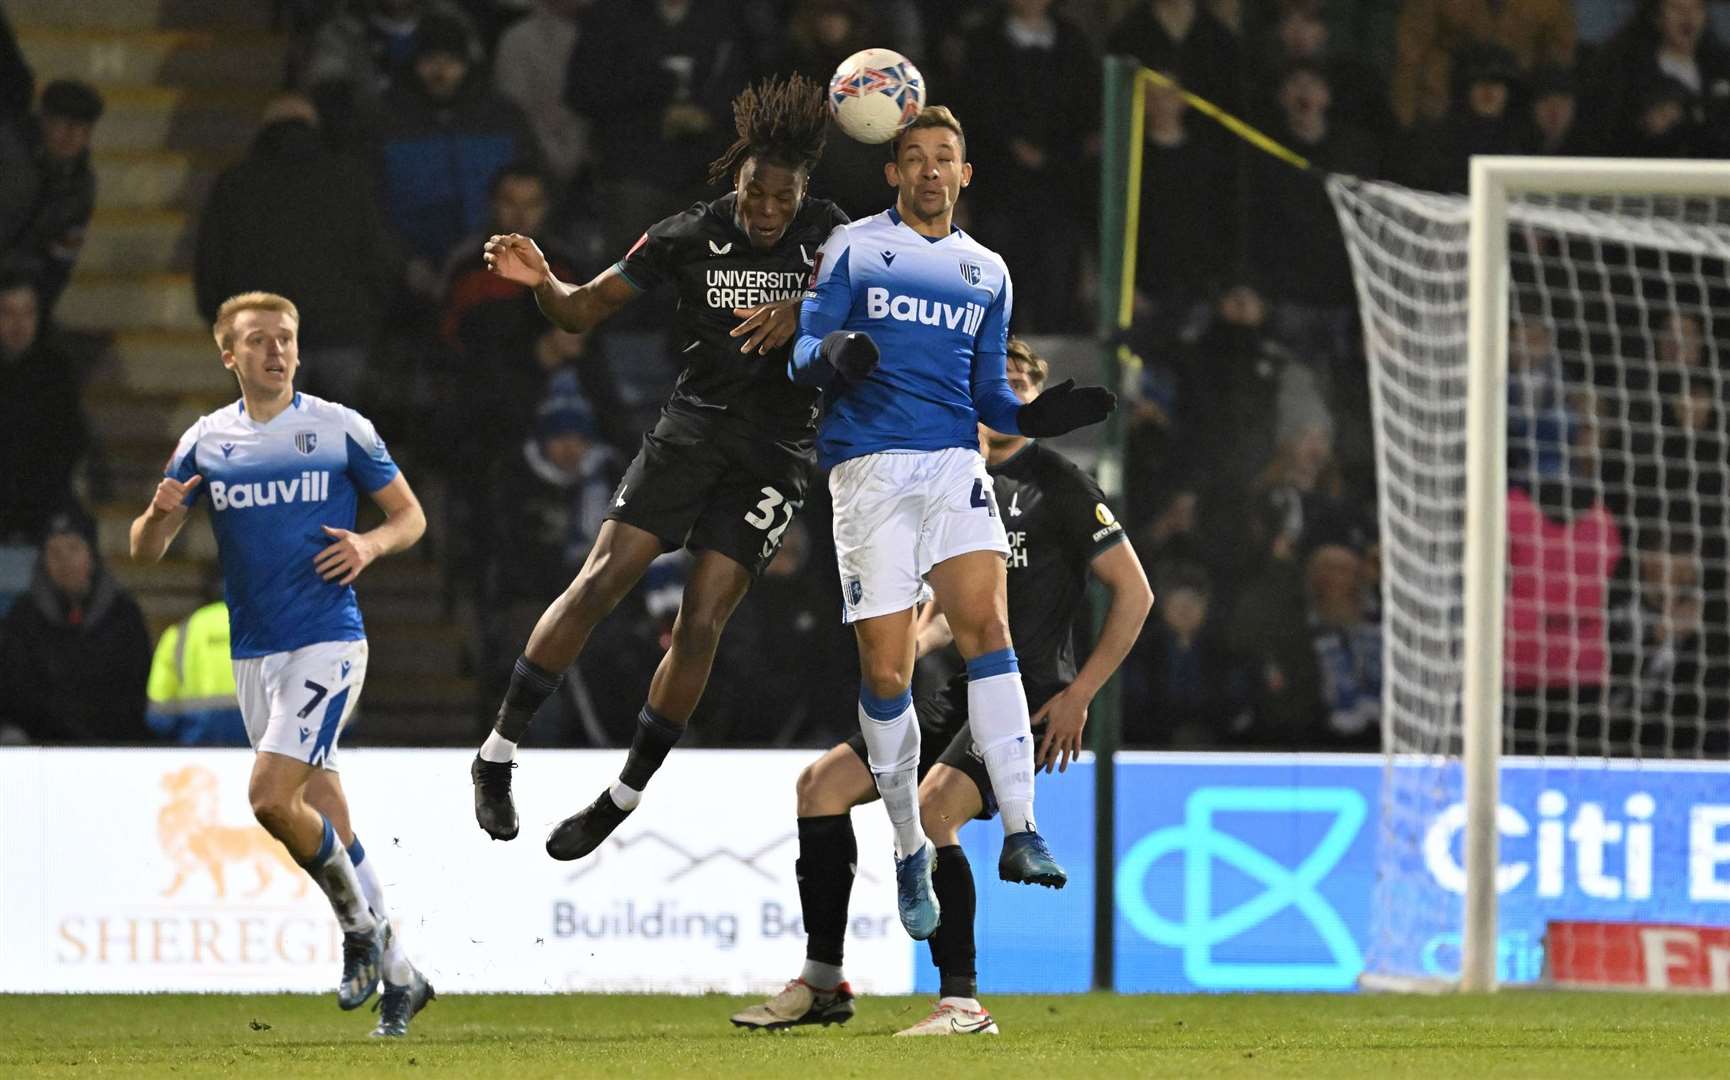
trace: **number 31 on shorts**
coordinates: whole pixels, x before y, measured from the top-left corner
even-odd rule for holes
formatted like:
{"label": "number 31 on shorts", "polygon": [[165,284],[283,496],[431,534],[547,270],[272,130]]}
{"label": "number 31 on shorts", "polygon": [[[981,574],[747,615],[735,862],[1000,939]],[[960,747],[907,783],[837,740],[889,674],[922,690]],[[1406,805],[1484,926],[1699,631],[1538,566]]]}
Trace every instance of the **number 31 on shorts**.
{"label": "number 31 on shorts", "polygon": [[[744,518],[746,523],[757,529],[767,531],[763,553],[765,558],[772,554],[802,503],[787,500],[779,491],[769,485],[760,489],[764,497]],[[776,525],[777,516],[780,520]]]}

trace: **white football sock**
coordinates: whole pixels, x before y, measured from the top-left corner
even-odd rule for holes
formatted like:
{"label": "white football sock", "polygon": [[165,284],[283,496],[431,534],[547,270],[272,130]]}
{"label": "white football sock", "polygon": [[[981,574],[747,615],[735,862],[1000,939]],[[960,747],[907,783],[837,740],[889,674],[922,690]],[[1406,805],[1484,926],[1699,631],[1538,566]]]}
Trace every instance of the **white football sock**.
{"label": "white football sock", "polygon": [[[986,666],[980,663],[1000,655],[996,653],[970,661],[968,689],[969,727],[974,745],[985,764],[1006,834],[1036,830],[1033,814],[1034,782],[1034,741],[1031,737],[1028,708],[1018,669],[1003,670],[1001,661]],[[975,666],[995,669],[996,673],[976,677]],[[1014,664],[1012,653],[1008,663]]]}
{"label": "white football sock", "polygon": [[[389,917],[385,904],[382,884],[379,879],[374,861],[368,858],[357,834],[348,848],[348,854],[368,905],[377,920],[388,921]],[[390,937],[382,957],[382,971],[385,979],[394,985],[406,985],[412,980],[414,968],[407,956],[399,929],[394,923]]]}
{"label": "white football sock", "polygon": [[312,858],[301,864],[327,897],[344,933],[373,929],[375,922],[348,852],[338,841],[330,822],[322,817],[324,832],[319,851]]}
{"label": "white football sock", "polygon": [[823,963],[806,958],[800,977],[808,986],[820,990],[829,991],[839,986],[844,980],[841,966]]}
{"label": "white football sock", "polygon": [[640,802],[643,792],[626,784],[621,780],[617,780],[608,788],[611,799],[620,810],[633,811]]}
{"label": "white football sock", "polygon": [[517,744],[505,738],[495,730],[489,732],[479,751],[480,760],[493,763],[504,763],[514,761]]}
{"label": "white football sock", "polygon": [[861,729],[867,748],[868,764],[895,832],[896,857],[903,858],[918,850],[927,842],[918,813],[917,772],[920,748],[920,736],[910,691],[904,691],[898,699],[879,699],[862,688],[859,709]]}

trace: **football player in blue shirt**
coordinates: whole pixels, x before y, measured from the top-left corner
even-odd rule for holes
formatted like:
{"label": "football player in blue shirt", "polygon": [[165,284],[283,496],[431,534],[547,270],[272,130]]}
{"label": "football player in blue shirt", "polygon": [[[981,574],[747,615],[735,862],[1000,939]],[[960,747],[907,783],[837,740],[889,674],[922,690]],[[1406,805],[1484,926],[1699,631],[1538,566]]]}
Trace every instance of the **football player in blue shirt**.
{"label": "football player in blue shirt", "polygon": [[1007,622],[1005,558],[1010,550],[978,443],[978,422],[1009,435],[1051,436],[1105,419],[1116,403],[1109,391],[1065,381],[1024,405],[1006,380],[1007,335],[1013,301],[1009,272],[1000,257],[951,224],[960,189],[972,180],[961,124],[947,108],[927,107],[894,141],[884,175],[898,191],[894,208],[835,230],[819,254],[813,293],[805,301],[789,373],[794,382],[825,386],[826,412],[818,433],[819,461],[829,468],[844,619],[855,627],[861,661],[860,722],[871,772],[895,829],[899,915],[910,936],[923,941],[936,930],[941,912],[932,884],[934,850],[921,825],[916,798],[920,736],[910,691],[917,602],[934,591],[967,666],[969,727],[1000,807],[1005,835],[998,871],[1003,880],[1060,887],[1068,880],[1036,829],[1033,813],[1034,750],[1027,703]]}
{"label": "football player in blue shirt", "polygon": [[[248,792],[257,821],[286,847],[328,897],[344,934],[344,965],[337,999],[344,1010],[360,1007],[385,980],[377,1036],[404,1036],[411,1018],[433,997],[433,988],[410,962],[391,929],[376,868],[354,833],[336,764],[338,737],[354,711],[365,677],[368,648],[352,582],[376,559],[412,546],[426,529],[422,507],[370,422],[349,408],[295,391],[299,314],[291,300],[256,291],[223,302],[213,328],[224,365],[237,377],[242,399],[198,420],[182,437],[149,506],[130,526],[132,557],[159,561],[199,500],[208,502],[224,577],[237,691],[248,737],[257,753]],[[363,533],[354,531],[358,494],[363,491],[386,513],[384,523]]]}

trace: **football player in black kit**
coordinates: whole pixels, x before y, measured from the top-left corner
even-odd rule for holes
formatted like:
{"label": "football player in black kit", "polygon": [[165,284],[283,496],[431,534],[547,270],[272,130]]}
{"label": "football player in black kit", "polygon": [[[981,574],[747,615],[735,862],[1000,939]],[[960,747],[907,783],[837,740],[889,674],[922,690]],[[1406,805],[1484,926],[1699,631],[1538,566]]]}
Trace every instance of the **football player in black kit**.
{"label": "football player in black kit", "polygon": [[828,106],[822,89],[796,76],[748,88],[734,102],[738,140],[711,167],[710,182],[733,181],[733,191],[653,224],[620,261],[580,287],[557,280],[534,241],[517,234],[492,236],[483,250],[489,270],[531,287],[543,314],[566,331],[589,331],[647,290],[669,282],[678,293],[677,322],[685,365],[659,419],[624,477],[587,561],[571,585],[543,613],[515,667],[497,719],[471,768],[477,821],[494,839],[513,839],[520,826],[509,788],[516,750],[534,714],[581,652],[591,632],[663,552],[687,546],[696,554],[667,651],[652,679],[620,778],[588,807],[555,826],[545,845],[553,859],[573,860],[592,852],[636,806],[642,791],[682,733],[707,683],[720,633],[753,579],[769,564],[804,496],[813,461],[819,392],[793,385],[785,376],[787,352],[816,253],[833,228],[848,220],[832,202],[805,197],[808,178],[823,149]]}
{"label": "football player in black kit", "polygon": [[[983,448],[1008,537],[1008,615],[1037,739],[1036,767],[1063,772],[1080,753],[1089,703],[1130,650],[1153,603],[1153,593],[1126,536],[1092,478],[1055,451],[1025,437],[982,429]],[[919,801],[924,829],[938,849],[933,879],[943,917],[928,944],[941,976],[940,1001],[932,1014],[899,1035],[997,1034],[996,1023],[976,999],[973,876],[957,834],[967,820],[996,814],[988,773],[974,749],[969,731],[965,672],[915,703],[922,734]],[[849,809],[877,798],[862,736],[856,734],[803,770],[796,785],[799,849],[796,872],[808,942],[804,969],[774,998],[733,1015],[732,1023],[755,1030],[847,1022],[855,1010],[841,967],[856,853]],[[1086,611],[1086,579],[1090,570],[1111,596],[1098,642],[1078,672],[1072,642],[1075,623]],[[1037,396],[1049,367],[1024,341],[1011,337],[1007,357],[1008,384],[1025,403]],[[923,655],[950,640],[940,612],[922,611],[917,651]]]}

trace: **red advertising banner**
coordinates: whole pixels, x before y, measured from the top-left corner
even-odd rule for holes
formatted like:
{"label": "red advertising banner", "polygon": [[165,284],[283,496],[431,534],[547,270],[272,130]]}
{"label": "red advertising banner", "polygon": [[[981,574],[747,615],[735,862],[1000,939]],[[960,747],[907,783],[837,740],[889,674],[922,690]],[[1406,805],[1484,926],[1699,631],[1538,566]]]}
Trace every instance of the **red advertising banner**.
{"label": "red advertising banner", "polygon": [[1552,921],[1547,924],[1545,962],[1548,981],[1557,986],[1628,989],[1730,991],[1730,927],[1707,927],[1664,924]]}

